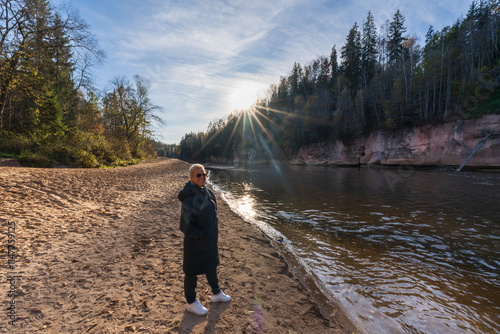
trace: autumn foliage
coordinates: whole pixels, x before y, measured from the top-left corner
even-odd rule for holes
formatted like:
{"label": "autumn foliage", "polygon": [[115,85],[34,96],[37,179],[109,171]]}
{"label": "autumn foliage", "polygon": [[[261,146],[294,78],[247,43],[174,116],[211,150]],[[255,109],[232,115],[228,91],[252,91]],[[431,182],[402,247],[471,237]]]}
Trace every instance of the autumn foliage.
{"label": "autumn foliage", "polygon": [[162,121],[155,115],[160,109],[148,100],[148,82],[137,75],[131,83],[127,78],[118,77],[112,82],[110,91],[99,92],[92,85],[92,68],[100,63],[105,57],[84,20],[70,7],[55,9],[47,0],[5,0],[0,5],[0,154],[19,157],[21,163],[30,166],[72,165],[82,167],[119,166],[136,162],[140,159],[155,156],[155,152],[151,144],[151,121]]}

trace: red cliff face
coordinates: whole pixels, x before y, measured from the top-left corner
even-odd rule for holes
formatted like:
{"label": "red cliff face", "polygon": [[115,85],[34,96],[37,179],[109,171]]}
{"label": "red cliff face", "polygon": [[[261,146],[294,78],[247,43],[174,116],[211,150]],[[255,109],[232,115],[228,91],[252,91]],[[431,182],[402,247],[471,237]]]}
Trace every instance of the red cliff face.
{"label": "red cliff face", "polygon": [[415,128],[392,131],[376,131],[365,137],[358,138],[351,145],[346,146],[340,141],[316,144],[301,148],[291,162],[310,165],[344,165],[375,164],[391,166],[398,165],[433,166],[443,165],[460,166],[488,133],[498,133],[497,135],[489,137],[466,165],[470,167],[500,167],[500,115],[487,115],[478,119],[457,121],[438,125],[429,125]]}

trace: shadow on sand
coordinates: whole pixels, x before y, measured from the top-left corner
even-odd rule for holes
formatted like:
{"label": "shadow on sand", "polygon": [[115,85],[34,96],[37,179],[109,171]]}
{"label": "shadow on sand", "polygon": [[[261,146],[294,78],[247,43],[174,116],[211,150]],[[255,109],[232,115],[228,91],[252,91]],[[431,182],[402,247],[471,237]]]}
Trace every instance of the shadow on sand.
{"label": "shadow on sand", "polygon": [[228,303],[210,303],[209,307],[209,311],[207,315],[203,316],[199,316],[186,311],[185,311],[180,325],[177,333],[191,333],[195,327],[204,322],[206,323],[203,333],[205,334],[214,333],[216,325],[224,311],[230,306],[230,302]]}

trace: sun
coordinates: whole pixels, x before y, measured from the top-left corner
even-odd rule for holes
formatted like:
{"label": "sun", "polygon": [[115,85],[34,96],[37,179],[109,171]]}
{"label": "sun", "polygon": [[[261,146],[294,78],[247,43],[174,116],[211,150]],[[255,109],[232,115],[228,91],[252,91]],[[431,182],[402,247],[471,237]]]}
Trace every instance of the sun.
{"label": "sun", "polygon": [[258,98],[254,87],[250,86],[251,87],[245,86],[236,87],[232,92],[229,97],[229,101],[228,102],[232,110],[244,110],[248,109],[255,104]]}

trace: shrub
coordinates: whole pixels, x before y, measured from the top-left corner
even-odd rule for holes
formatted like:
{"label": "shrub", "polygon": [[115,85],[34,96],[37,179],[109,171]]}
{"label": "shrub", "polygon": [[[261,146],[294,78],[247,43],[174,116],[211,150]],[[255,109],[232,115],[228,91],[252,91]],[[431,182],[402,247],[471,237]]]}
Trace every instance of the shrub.
{"label": "shrub", "polygon": [[100,165],[96,158],[93,154],[88,152],[84,150],[80,150],[82,151],[77,152],[75,156],[75,160],[77,167],[86,168],[96,168]]}
{"label": "shrub", "polygon": [[75,131],[68,137],[68,141],[72,147],[74,147],[77,154],[74,154],[74,159],[79,166],[79,162],[89,160],[82,155],[81,151],[85,151],[88,154],[92,154],[98,165],[115,167],[113,166],[127,166],[132,158],[127,141],[111,137],[90,133],[86,133],[79,131]]}
{"label": "shrub", "polygon": [[48,157],[50,159],[55,163],[65,165],[74,165],[74,160],[75,150],[72,148],[62,143],[57,143],[52,145],[40,147],[37,152]]}
{"label": "shrub", "polygon": [[20,156],[20,163],[26,166],[39,167],[50,167],[56,164],[86,168],[113,167],[126,166],[139,163],[142,159],[154,157],[156,154],[150,142],[137,142],[133,144],[134,148],[134,154],[132,154],[129,142],[124,139],[92,133],[86,133],[72,127],[64,134],[58,137],[54,136],[49,140],[36,134],[31,137],[18,134],[8,133],[0,133],[0,154],[12,154],[16,157]]}
{"label": "shrub", "polygon": [[42,167],[46,168],[48,167],[52,167],[52,161],[45,155],[39,153],[35,153],[30,151],[23,151],[20,156],[19,159],[19,163],[24,166],[31,167]]}
{"label": "shrub", "polygon": [[21,134],[17,134],[5,132],[0,134],[0,151],[7,153],[10,153],[18,155],[23,151],[33,150],[34,144],[27,136]]}
{"label": "shrub", "polygon": [[498,89],[489,96],[489,97],[482,106],[472,111],[472,116],[477,118],[483,116],[481,115],[490,114],[496,114],[500,113],[500,89]]}
{"label": "shrub", "polygon": [[19,154],[8,153],[0,152],[0,158],[19,158]]}
{"label": "shrub", "polygon": [[126,141],[127,140],[110,137],[105,138],[112,148],[113,152],[117,159],[124,160],[132,160],[132,156],[128,142]]}
{"label": "shrub", "polygon": [[100,163],[104,165],[109,165],[113,164],[116,159],[113,153],[111,146],[102,136],[95,135],[91,137],[91,141],[89,149],[89,153],[93,154]]}
{"label": "shrub", "polygon": [[389,118],[385,120],[384,124],[384,128],[388,130],[393,130],[397,128],[396,124],[393,119]]}

